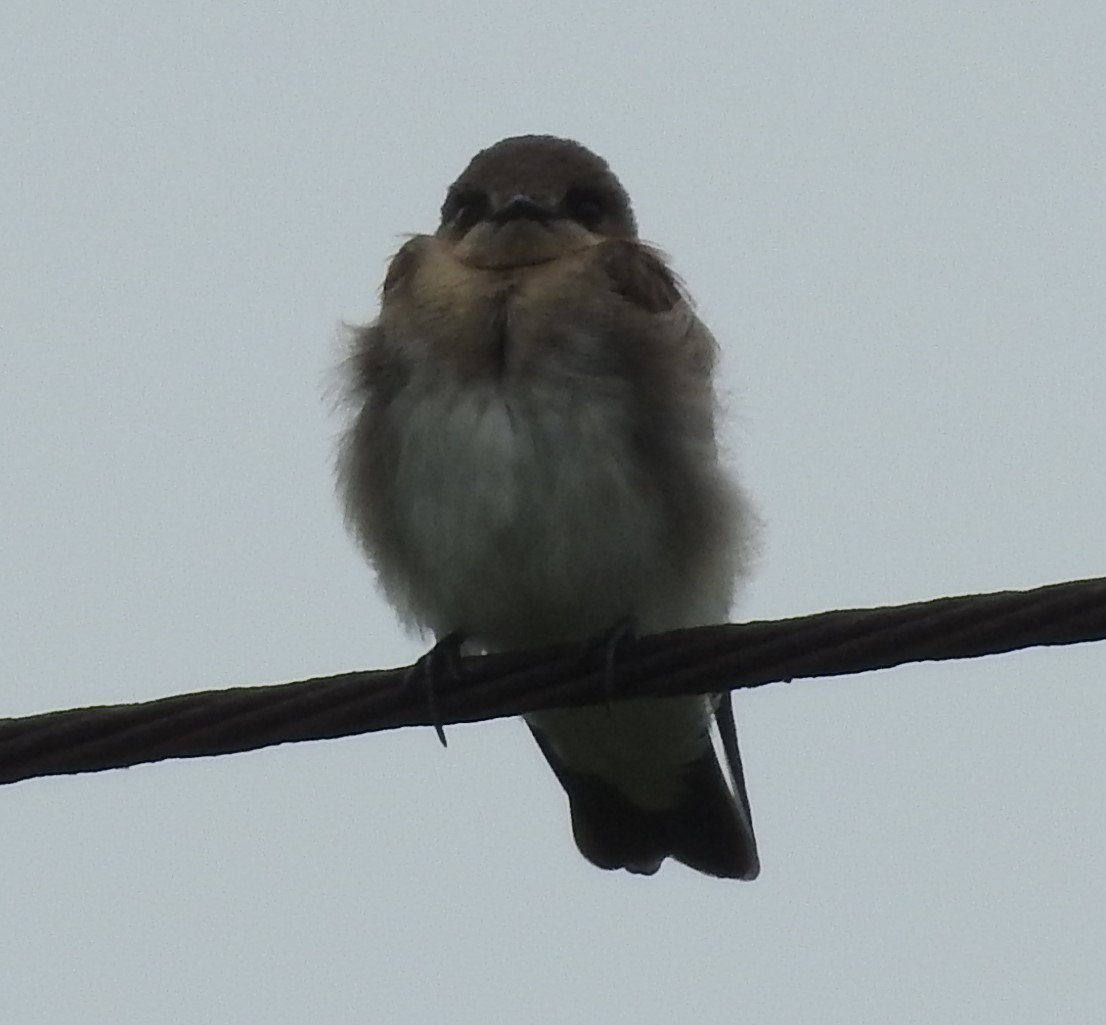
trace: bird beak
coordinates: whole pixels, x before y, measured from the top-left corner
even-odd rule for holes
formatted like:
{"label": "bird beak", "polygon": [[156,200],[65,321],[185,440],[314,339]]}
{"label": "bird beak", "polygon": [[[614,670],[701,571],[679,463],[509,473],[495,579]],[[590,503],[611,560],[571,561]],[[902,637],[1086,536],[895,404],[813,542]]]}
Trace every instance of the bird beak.
{"label": "bird beak", "polygon": [[492,219],[498,226],[516,220],[531,220],[546,225],[553,219],[553,212],[527,195],[517,194],[511,197],[494,212]]}

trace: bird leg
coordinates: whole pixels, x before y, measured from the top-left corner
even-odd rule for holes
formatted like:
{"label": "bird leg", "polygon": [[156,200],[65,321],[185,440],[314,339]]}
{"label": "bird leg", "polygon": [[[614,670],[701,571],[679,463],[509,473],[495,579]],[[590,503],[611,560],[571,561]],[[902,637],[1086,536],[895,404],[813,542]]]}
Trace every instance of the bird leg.
{"label": "bird leg", "polygon": [[411,666],[404,679],[403,687],[421,686],[425,692],[428,711],[437,736],[443,748],[448,746],[437,702],[436,686],[445,674],[453,683],[461,683],[464,673],[461,658],[461,650],[464,643],[463,635],[455,631],[438,639],[432,647]]}
{"label": "bird leg", "polygon": [[608,629],[586,641],[580,661],[582,667],[590,669],[596,656],[602,656],[603,674],[603,688],[609,711],[611,699],[616,690],[619,649],[625,645],[637,639],[637,620],[633,615],[627,615],[619,619]]}

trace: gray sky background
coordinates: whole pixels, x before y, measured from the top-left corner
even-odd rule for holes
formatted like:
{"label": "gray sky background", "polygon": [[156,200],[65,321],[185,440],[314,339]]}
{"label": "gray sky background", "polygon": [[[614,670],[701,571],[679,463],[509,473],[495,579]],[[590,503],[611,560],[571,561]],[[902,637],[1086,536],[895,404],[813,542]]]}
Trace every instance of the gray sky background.
{"label": "gray sky background", "polygon": [[[643,235],[668,249],[725,349],[726,435],[767,523],[765,554],[736,615],[756,619],[1106,574],[1106,198],[1106,8],[1101,3],[707,4],[373,4],[63,3],[5,0],[0,26],[0,716],[410,662],[424,645],[402,635],[340,523],[330,479],[337,420],[325,398],[341,322],[371,318],[386,262],[405,232],[432,229],[444,188],[475,150],[509,133],[570,134],[606,155],[634,197]],[[427,729],[19,785],[0,790],[0,1017],[4,1023],[670,1023],[1099,1023],[1106,1007],[1105,645],[767,687],[738,697],[739,724],[765,870],[755,885],[712,881],[670,864],[650,879],[598,872],[574,851],[562,792],[523,727],[513,720],[453,729],[445,752]]]}

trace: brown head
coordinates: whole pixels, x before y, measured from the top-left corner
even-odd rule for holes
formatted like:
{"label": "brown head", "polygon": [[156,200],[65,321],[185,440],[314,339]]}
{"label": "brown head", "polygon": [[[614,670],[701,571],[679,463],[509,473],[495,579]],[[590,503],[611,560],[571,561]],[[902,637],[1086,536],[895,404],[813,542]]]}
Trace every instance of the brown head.
{"label": "brown head", "polygon": [[476,154],[449,190],[442,207],[437,237],[454,245],[457,258],[473,266],[500,269],[546,262],[610,238],[636,239],[636,226],[628,195],[603,159],[577,142],[552,136],[532,135],[507,138]]}

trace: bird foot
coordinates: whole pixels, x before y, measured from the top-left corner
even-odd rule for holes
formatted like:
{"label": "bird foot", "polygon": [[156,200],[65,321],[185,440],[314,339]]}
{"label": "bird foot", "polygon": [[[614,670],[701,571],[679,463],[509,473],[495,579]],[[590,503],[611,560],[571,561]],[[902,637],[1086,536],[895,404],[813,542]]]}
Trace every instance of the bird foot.
{"label": "bird foot", "polygon": [[411,666],[404,679],[404,688],[420,686],[424,691],[431,721],[442,747],[448,746],[437,702],[436,687],[444,675],[454,683],[461,683],[464,673],[460,654],[465,639],[461,634],[454,632],[441,638]]}
{"label": "bird foot", "polygon": [[617,678],[617,666],[620,648],[637,639],[637,622],[634,616],[625,616],[616,621],[611,627],[587,641],[581,657],[581,665],[590,668],[597,657],[601,657],[603,669],[603,687],[609,709],[611,699],[616,692]]}

